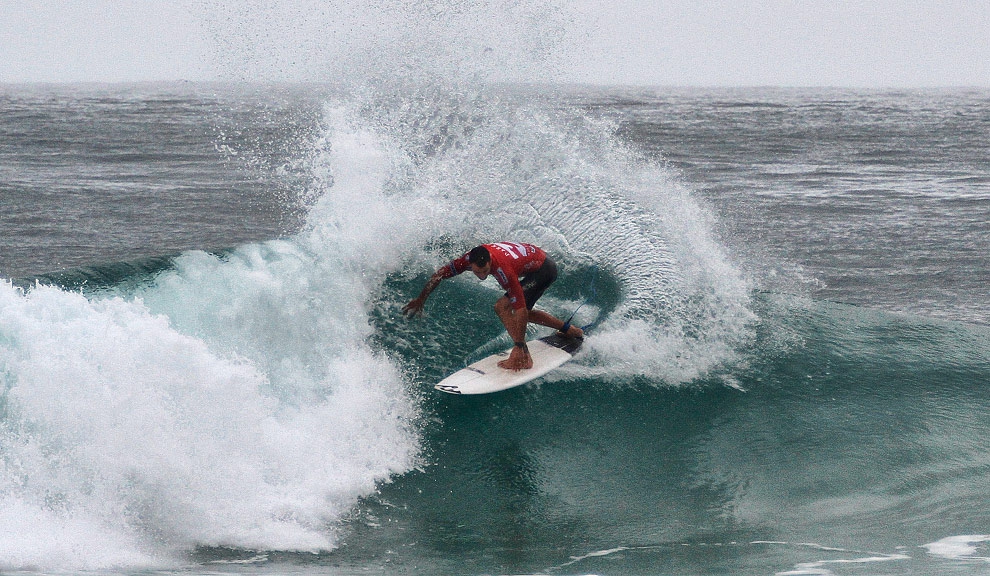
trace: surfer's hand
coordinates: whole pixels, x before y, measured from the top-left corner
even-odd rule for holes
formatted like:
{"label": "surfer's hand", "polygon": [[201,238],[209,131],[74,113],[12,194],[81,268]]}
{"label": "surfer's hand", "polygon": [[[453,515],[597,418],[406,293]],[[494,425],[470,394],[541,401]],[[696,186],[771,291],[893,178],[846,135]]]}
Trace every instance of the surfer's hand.
{"label": "surfer's hand", "polygon": [[403,307],[402,312],[408,318],[413,318],[421,314],[425,304],[425,299],[417,298],[411,301]]}

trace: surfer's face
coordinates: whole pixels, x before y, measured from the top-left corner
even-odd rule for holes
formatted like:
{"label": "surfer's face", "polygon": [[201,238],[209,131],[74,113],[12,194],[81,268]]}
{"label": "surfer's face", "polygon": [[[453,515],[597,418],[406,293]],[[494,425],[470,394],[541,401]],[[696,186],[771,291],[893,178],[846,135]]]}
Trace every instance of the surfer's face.
{"label": "surfer's face", "polygon": [[485,266],[479,266],[473,262],[471,265],[471,269],[474,274],[481,280],[485,280],[489,276],[491,267],[491,262],[487,262]]}

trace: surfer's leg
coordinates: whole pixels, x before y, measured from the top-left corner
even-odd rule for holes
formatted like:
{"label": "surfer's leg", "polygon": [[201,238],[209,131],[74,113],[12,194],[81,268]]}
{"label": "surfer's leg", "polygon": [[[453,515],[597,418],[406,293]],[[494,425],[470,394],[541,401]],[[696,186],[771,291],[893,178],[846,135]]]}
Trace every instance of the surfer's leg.
{"label": "surfer's leg", "polygon": [[[532,309],[529,313],[529,322],[552,328],[559,331],[563,329],[565,322],[542,310]],[[568,337],[577,338],[583,337],[583,332],[581,328],[571,324],[566,334]]]}
{"label": "surfer's leg", "polygon": [[512,316],[512,307],[507,296],[503,296],[496,301],[494,308],[496,314],[508,331]]}
{"label": "surfer's leg", "polygon": [[557,278],[557,267],[555,263],[551,258],[547,257],[543,265],[538,269],[527,274],[520,278],[520,282],[526,303],[526,307],[530,310],[532,310],[536,302]]}
{"label": "surfer's leg", "polygon": [[[559,331],[563,329],[565,322],[544,311],[534,309],[534,305],[550,285],[556,280],[558,272],[557,265],[548,256],[541,268],[525,276],[521,280],[527,307],[529,311],[529,322],[552,328]],[[583,332],[579,327],[569,326],[566,335],[573,338],[583,337]]]}
{"label": "surfer's leg", "polygon": [[[507,369],[516,370],[533,368],[533,361],[527,349],[514,346],[510,352],[509,358],[499,362],[498,366]],[[496,313],[511,336],[512,332],[510,328],[515,319],[513,318],[514,312],[507,296],[502,296],[495,304],[494,308]]]}

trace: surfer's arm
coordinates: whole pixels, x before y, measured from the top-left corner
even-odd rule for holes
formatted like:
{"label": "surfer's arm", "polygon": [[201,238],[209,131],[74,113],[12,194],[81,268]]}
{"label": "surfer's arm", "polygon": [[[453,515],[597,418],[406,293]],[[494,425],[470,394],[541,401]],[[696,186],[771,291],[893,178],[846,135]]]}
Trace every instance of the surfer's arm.
{"label": "surfer's arm", "polygon": [[466,254],[437,269],[428,281],[419,295],[402,308],[403,313],[409,317],[413,317],[421,313],[426,301],[430,294],[443,280],[460,274],[469,269],[468,255]]}
{"label": "surfer's arm", "polygon": [[449,268],[445,266],[434,273],[427,282],[419,295],[403,307],[402,312],[408,317],[413,317],[421,313],[426,301],[431,293],[442,281],[446,277],[445,272]]}

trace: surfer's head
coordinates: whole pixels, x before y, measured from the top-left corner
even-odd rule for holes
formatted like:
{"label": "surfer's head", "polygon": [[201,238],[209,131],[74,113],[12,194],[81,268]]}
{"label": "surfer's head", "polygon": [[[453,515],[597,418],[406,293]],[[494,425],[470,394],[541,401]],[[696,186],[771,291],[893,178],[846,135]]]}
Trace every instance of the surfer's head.
{"label": "surfer's head", "polygon": [[468,260],[471,265],[472,272],[481,280],[485,280],[490,273],[490,267],[491,257],[489,252],[485,246],[478,246],[469,251]]}
{"label": "surfer's head", "polygon": [[489,263],[491,258],[488,249],[482,245],[474,248],[469,252],[468,259],[469,263],[483,267]]}

